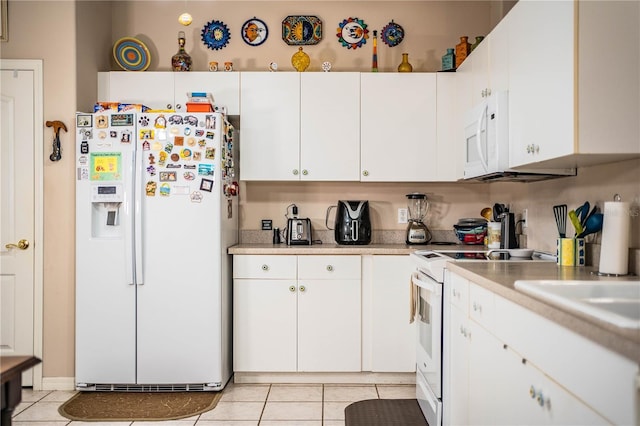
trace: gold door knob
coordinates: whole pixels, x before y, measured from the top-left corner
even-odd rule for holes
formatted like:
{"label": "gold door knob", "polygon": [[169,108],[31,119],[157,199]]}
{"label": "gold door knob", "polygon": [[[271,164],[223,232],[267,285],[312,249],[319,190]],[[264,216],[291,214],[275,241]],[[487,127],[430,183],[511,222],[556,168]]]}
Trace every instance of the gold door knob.
{"label": "gold door knob", "polygon": [[21,250],[26,250],[29,246],[29,241],[25,239],[21,239],[17,244],[10,243],[5,245],[5,248],[9,249],[13,248],[17,248]]}

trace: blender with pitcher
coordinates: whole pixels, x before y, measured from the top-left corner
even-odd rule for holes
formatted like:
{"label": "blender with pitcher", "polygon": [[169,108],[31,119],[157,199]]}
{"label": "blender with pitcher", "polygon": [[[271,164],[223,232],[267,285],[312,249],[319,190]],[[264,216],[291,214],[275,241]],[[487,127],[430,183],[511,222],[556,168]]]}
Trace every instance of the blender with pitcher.
{"label": "blender with pitcher", "polygon": [[406,244],[427,244],[431,239],[431,235],[423,221],[427,213],[428,205],[426,194],[414,192],[406,195],[408,199],[408,222],[406,240]]}

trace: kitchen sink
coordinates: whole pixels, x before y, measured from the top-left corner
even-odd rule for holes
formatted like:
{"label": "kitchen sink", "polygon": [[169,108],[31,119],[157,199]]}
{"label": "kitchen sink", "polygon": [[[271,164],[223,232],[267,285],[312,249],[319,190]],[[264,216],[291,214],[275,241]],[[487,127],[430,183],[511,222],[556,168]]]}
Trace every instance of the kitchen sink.
{"label": "kitchen sink", "polygon": [[515,288],[536,298],[557,306],[582,313],[597,319],[623,328],[640,329],[640,281],[618,281],[608,280],[604,281],[552,280],[520,280],[515,282]]}

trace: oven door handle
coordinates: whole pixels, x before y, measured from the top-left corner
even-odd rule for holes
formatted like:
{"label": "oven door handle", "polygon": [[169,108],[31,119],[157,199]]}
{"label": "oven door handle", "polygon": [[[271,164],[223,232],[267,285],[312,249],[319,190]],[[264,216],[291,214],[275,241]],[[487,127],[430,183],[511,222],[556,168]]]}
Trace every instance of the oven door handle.
{"label": "oven door handle", "polygon": [[412,272],[412,282],[419,287],[424,289],[430,292],[435,295],[440,296],[442,293],[442,286],[438,283],[430,279],[426,280],[422,280],[417,272]]}

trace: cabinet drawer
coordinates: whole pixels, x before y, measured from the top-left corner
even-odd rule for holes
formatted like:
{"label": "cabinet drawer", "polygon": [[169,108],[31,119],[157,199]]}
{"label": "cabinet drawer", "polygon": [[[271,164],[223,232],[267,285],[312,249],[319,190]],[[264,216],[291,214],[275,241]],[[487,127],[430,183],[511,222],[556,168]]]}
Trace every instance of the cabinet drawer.
{"label": "cabinet drawer", "polygon": [[489,330],[493,330],[495,315],[494,295],[492,292],[472,283],[469,286],[469,317]]}
{"label": "cabinet drawer", "polygon": [[296,279],[297,267],[296,256],[290,255],[235,255],[233,258],[233,278],[281,279]]}
{"label": "cabinet drawer", "polygon": [[469,281],[451,272],[447,271],[447,290],[449,293],[449,299],[451,304],[459,308],[466,315],[468,314],[469,302]]}
{"label": "cabinet drawer", "polygon": [[313,255],[311,256],[298,256],[298,279],[361,279],[361,257],[358,255],[350,255],[346,256],[342,255],[334,256]]}

